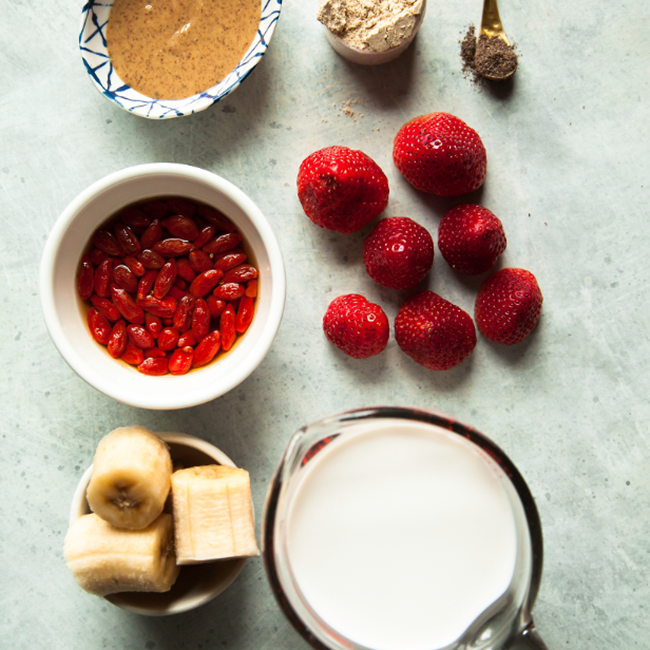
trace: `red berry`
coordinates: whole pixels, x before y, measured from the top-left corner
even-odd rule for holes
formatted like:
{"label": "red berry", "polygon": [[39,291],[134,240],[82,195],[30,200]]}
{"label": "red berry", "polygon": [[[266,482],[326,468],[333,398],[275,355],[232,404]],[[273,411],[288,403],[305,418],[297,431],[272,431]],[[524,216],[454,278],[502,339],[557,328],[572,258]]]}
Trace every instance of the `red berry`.
{"label": "red berry", "polygon": [[363,249],[363,260],[367,271],[371,278],[383,286],[394,289],[409,289],[415,286],[426,276],[433,264],[434,250],[432,237],[426,229],[408,217],[393,217],[380,220],[364,242]]}
{"label": "red berry", "polygon": [[461,204],[447,211],[440,223],[438,231],[438,244],[441,254],[450,266],[459,272],[470,275],[480,274],[492,268],[498,257],[506,248],[507,242],[501,221],[489,210],[478,205],[470,204]]}
{"label": "red berry", "polygon": [[538,321],[543,301],[543,297],[535,277],[527,270],[515,268],[506,268],[488,278],[479,291],[475,304],[475,319],[480,332],[492,342],[508,345],[514,345],[524,340],[531,332]]}
{"label": "red berry", "polygon": [[417,189],[445,197],[453,197],[475,191],[483,184],[486,173],[486,151],[479,135],[464,122],[455,116],[444,113],[430,113],[413,119],[402,126],[394,140],[393,158],[395,164],[404,177]]}
{"label": "red berry", "polygon": [[341,233],[347,234],[355,232],[378,216],[387,207],[389,190],[387,177],[378,165],[364,153],[340,146],[332,146],[315,152],[306,158],[300,166],[297,181],[298,197],[307,216],[318,226]]}
{"label": "red berry", "polygon": [[369,302],[362,296],[355,294],[350,294],[337,297],[331,302],[323,319],[323,329],[328,340],[348,355],[356,359],[363,359],[378,354],[384,350],[387,344],[389,336],[389,325],[386,315],[380,306]]}
{"label": "red berry", "polygon": [[403,305],[395,318],[395,337],[400,348],[422,366],[432,370],[446,370],[457,366],[469,356],[476,344],[476,333],[473,321],[465,311],[431,291],[423,291],[411,296]]}

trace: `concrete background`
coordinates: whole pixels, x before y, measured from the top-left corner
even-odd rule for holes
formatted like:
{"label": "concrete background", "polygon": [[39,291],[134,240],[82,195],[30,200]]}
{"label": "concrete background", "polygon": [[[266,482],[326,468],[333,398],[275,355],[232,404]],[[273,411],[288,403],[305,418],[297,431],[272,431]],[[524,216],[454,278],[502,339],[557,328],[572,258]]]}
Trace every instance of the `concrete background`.
{"label": "concrete background", "polygon": [[[535,495],[544,527],[546,551],[545,575],[535,611],[536,623],[549,648],[627,650],[650,647],[650,502],[648,237],[650,54],[648,6],[641,0],[615,4],[503,1],[500,11],[510,38],[517,43],[521,64],[513,83],[501,88],[478,86],[462,74],[459,44],[469,23],[480,21],[481,2],[431,2],[417,42],[397,61],[372,69],[351,65],[332,52],[315,17],[316,0],[286,0],[271,47],[255,71],[233,95],[199,115],[165,122],[148,122],[117,109],[92,88],[76,48],[81,3],[0,0],[0,217],[2,457],[0,644],[8,649],[305,649],[306,645],[280,613],[267,584],[261,559],[250,560],[236,583],[218,599],[196,611],[160,620],[130,614],[79,590],[64,562],[62,548],[71,496],[101,437],[114,428],[129,423],[196,434],[216,444],[251,473],[259,523],[268,482],[290,435],[303,423],[350,408],[374,405],[411,405],[443,411],[491,436],[518,465]],[[216,172],[245,190],[267,215],[279,239],[287,266],[288,296],[283,324],[268,357],[249,379],[225,397],[186,411],[149,412],[118,404],[85,384],[62,360],[45,331],[38,298],[38,266],[44,243],[57,216],[82,189],[109,172],[151,160],[188,163]],[[349,237],[320,230],[305,217],[296,198],[295,181],[299,163],[312,151],[335,143],[361,149],[375,159],[388,175],[392,196],[384,216],[411,216],[434,233],[445,209],[465,200],[440,200],[414,191],[392,165],[392,139],[403,121],[434,110],[455,113],[481,134],[489,155],[485,188],[469,198],[492,209],[503,221],[509,243],[500,265],[525,267],[536,275],[545,297],[543,314],[531,338],[508,350],[480,339],[471,359],[456,369],[440,374],[417,366],[391,340],[385,353],[364,362],[347,358],[324,339],[320,321],[330,299],[355,291],[384,306],[391,322],[406,294],[379,288],[364,273],[360,247],[371,226]],[[471,313],[481,278],[469,280],[456,276],[437,252],[433,271],[424,284]]]}

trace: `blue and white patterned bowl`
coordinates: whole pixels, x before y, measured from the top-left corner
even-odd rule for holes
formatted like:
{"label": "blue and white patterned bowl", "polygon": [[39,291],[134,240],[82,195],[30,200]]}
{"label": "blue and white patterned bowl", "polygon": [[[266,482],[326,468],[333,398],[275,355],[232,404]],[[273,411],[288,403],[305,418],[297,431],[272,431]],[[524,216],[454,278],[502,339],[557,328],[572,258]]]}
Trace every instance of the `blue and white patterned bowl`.
{"label": "blue and white patterned bowl", "polygon": [[255,39],[237,66],[218,84],[205,91],[184,99],[172,100],[153,99],[138,92],[122,81],[113,68],[107,53],[106,31],[113,0],[88,0],[83,9],[79,45],[83,61],[89,76],[97,89],[107,98],[124,110],[146,118],[161,119],[179,117],[199,112],[217,102],[235,90],[257,64],[266,51],[280,15],[282,0],[261,0],[262,6],[261,18]]}

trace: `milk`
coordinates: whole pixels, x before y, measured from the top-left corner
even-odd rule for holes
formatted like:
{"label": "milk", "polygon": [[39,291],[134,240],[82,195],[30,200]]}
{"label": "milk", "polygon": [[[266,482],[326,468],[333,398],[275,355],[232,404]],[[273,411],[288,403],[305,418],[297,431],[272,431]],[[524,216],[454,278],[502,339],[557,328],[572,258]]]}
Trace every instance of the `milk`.
{"label": "milk", "polygon": [[290,570],[306,604],[336,633],[373,650],[437,650],[455,642],[484,611],[502,598],[512,583],[517,557],[517,526],[501,469],[487,454],[461,436],[431,426],[394,420],[363,427],[352,435],[348,433],[324,447],[300,471],[303,475],[292,495],[286,523],[286,548]]}

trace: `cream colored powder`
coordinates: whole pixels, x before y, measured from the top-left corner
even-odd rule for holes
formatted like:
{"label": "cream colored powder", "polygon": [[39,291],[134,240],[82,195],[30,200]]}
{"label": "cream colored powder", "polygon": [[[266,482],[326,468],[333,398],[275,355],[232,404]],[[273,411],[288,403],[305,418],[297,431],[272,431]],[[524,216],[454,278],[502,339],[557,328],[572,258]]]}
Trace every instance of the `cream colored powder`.
{"label": "cream colored powder", "polygon": [[382,52],[396,47],[409,38],[422,11],[423,0],[321,0],[317,17],[328,29],[350,45],[359,49],[369,49],[376,52]]}

